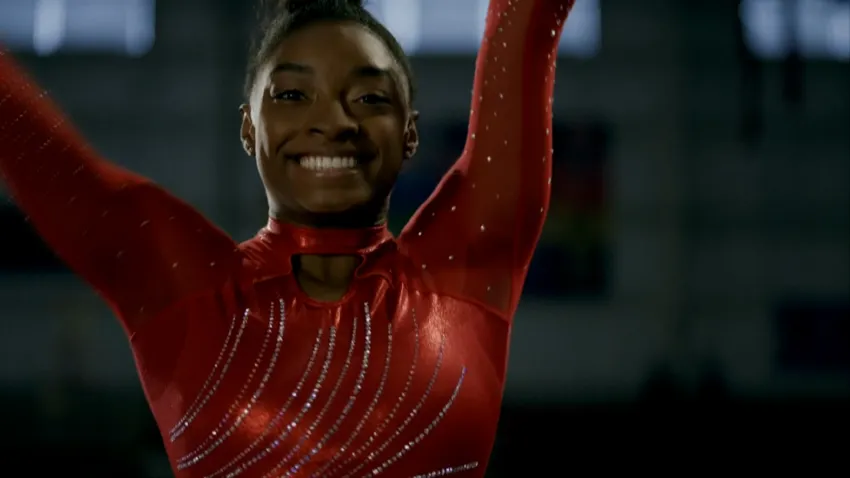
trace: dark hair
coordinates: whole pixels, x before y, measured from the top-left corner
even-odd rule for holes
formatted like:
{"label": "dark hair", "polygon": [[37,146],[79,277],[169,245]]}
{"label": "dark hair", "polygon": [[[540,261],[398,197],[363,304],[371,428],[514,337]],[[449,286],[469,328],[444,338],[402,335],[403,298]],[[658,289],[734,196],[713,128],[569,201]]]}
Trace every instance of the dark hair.
{"label": "dark hair", "polygon": [[317,22],[326,21],[349,21],[361,25],[379,37],[384,43],[403,70],[410,102],[415,95],[415,84],[410,62],[402,47],[389,30],[380,23],[364,6],[364,0],[261,0],[259,11],[260,21],[259,35],[253,42],[248,62],[244,88],[245,99],[250,99],[258,71],[269,58],[284,39],[297,30]]}

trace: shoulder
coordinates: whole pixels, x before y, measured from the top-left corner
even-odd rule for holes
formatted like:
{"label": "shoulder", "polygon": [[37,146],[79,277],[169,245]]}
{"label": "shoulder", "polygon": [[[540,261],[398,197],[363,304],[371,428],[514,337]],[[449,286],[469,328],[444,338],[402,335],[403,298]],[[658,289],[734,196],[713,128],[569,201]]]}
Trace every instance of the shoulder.
{"label": "shoulder", "polygon": [[272,246],[270,242],[263,237],[262,230],[257,235],[239,244],[237,249],[240,251],[242,260],[242,269],[245,274],[251,276],[252,282],[260,281],[271,277],[285,275],[291,273],[291,258],[289,251],[281,250]]}

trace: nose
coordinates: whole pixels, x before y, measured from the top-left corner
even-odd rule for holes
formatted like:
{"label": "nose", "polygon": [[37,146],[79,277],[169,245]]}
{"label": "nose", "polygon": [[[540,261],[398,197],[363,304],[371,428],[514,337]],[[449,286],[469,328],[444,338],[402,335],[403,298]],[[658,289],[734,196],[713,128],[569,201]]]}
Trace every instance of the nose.
{"label": "nose", "polygon": [[316,134],[324,136],[329,139],[335,141],[345,140],[357,134],[359,130],[359,123],[355,120],[342,102],[340,101],[324,99],[319,99],[314,102],[308,124],[309,130],[312,134]]}

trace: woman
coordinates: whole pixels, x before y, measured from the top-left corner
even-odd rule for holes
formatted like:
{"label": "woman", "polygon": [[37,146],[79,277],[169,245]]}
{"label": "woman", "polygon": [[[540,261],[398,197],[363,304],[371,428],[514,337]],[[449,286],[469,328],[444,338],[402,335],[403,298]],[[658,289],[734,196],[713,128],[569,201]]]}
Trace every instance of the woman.
{"label": "woman", "polygon": [[0,58],[0,168],[14,197],[55,251],[110,302],[128,333],[145,393],[159,426],[175,473],[180,477],[261,476],[482,476],[494,441],[504,382],[511,322],[531,256],[541,229],[549,200],[551,102],[558,37],[573,0],[492,0],[476,75],[469,136],[464,153],[398,238],[392,237],[384,224],[389,195],[403,162],[414,155],[418,141],[411,72],[397,41],[354,0],[316,0],[285,3],[267,27],[249,69],[241,133],[245,151],[256,160],[269,202],[270,220],[255,238],[239,245],[192,209],[147,180],[100,160],[5,55]]}

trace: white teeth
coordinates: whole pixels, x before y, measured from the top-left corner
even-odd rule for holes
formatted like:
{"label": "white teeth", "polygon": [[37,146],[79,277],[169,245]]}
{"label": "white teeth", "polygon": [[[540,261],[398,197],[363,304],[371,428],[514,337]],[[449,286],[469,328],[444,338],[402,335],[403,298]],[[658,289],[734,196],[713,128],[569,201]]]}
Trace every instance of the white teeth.
{"label": "white teeth", "polygon": [[300,158],[299,164],[306,169],[320,171],[326,170],[345,169],[354,168],[357,164],[356,158],[350,157],[311,156],[310,156],[307,156]]}

